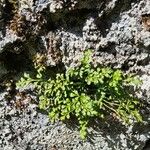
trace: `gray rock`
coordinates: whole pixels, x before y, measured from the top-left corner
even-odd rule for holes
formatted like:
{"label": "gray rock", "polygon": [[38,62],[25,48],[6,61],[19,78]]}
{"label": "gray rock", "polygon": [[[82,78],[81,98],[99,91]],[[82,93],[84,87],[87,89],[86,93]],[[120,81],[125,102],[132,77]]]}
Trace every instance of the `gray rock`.
{"label": "gray rock", "polygon": [[[109,0],[105,1],[101,0],[37,0],[23,0],[19,1],[18,15],[25,16],[25,19],[21,25],[26,25],[24,35],[19,36],[8,27],[13,17],[4,18],[6,11],[9,7],[4,0],[0,0],[0,54],[11,52],[21,56],[21,51],[28,53],[30,59],[35,52],[45,52],[49,53],[48,58],[47,65],[54,66],[58,63],[53,60],[51,56],[53,52],[61,51],[62,55],[62,61],[66,68],[70,66],[76,66],[78,59],[79,61],[85,49],[93,49],[95,64],[100,63],[106,65],[110,65],[116,68],[120,68],[127,72],[134,72],[138,73],[143,81],[141,88],[137,95],[146,105],[141,111],[144,117],[144,122],[140,125],[133,121],[131,125],[127,126],[115,121],[111,118],[107,124],[98,121],[95,124],[97,128],[89,128],[89,132],[93,135],[88,137],[87,141],[82,141],[79,135],[78,128],[71,122],[69,126],[61,122],[51,123],[49,120],[48,116],[37,111],[37,104],[28,104],[27,102],[25,109],[16,109],[13,105],[16,97],[8,101],[5,99],[5,95],[9,93],[9,91],[0,94],[0,150],[24,150],[28,149],[37,150],[48,150],[55,147],[59,150],[124,150],[142,150],[147,140],[150,139],[150,130],[149,126],[150,122],[150,80],[149,76],[150,72],[150,61],[149,57],[150,37],[150,33],[141,22],[142,22],[142,15],[146,14],[150,14],[150,0],[139,0],[135,1],[127,0],[122,1],[116,0]],[[10,72],[2,64],[0,59],[0,78]],[[17,44],[18,42],[22,43],[24,49],[20,50]],[[35,88],[29,85],[27,88],[33,91]],[[19,89],[21,92],[27,89]],[[31,97],[37,101],[37,97]],[[15,62],[13,59],[11,63]]]}

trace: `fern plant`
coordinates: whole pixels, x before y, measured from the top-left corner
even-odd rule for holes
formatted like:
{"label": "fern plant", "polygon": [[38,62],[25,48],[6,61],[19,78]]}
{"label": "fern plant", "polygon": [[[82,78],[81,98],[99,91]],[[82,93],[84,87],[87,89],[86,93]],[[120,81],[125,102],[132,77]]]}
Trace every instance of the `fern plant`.
{"label": "fern plant", "polygon": [[70,119],[72,115],[77,118],[80,128],[80,134],[83,139],[86,137],[88,124],[90,119],[94,117],[99,117],[103,118],[107,115],[114,113],[120,118],[124,121],[128,123],[131,117],[139,121],[143,121],[138,109],[139,102],[130,92],[128,87],[132,85],[136,86],[141,83],[137,77],[130,74],[126,76],[121,70],[113,69],[106,67],[93,67],[92,62],[92,50],[86,50],[80,64],[76,67],[69,68],[66,72],[60,74],[58,73],[54,79],[50,77],[47,79],[45,72],[46,68],[41,65],[36,65],[37,72],[36,76],[32,77],[28,74],[24,74],[24,76],[16,85],[20,87],[26,86],[29,84],[33,84],[36,90],[39,97],[39,108],[46,110],[49,114],[49,116],[52,121],[59,120],[63,120]]}

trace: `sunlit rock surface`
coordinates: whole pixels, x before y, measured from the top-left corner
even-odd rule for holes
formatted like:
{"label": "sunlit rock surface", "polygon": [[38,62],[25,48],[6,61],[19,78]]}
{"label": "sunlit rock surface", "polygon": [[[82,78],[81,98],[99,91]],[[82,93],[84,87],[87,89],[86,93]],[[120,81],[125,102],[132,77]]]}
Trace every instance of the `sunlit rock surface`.
{"label": "sunlit rock surface", "polygon": [[[47,116],[37,110],[37,105],[29,103],[22,111],[18,110],[11,105],[16,100],[12,99],[8,103],[5,98],[11,89],[0,89],[0,150],[24,150],[28,149],[35,150],[50,150],[53,148],[60,150],[142,150],[146,142],[150,137],[150,60],[149,56],[150,52],[150,0],[91,0],[19,0],[14,2],[13,0],[0,0],[0,78],[2,79],[8,74],[15,76],[17,72],[25,70],[30,66],[30,62],[32,55],[36,52],[44,52],[48,54],[48,66],[54,66],[63,63],[65,67],[76,65],[76,61],[81,57],[82,52],[86,49],[93,49],[96,62],[106,65],[110,65],[115,68],[120,68],[125,71],[137,73],[143,81],[141,88],[141,92],[137,94],[145,106],[141,110],[144,120],[143,124],[138,124],[134,123],[128,126],[124,126],[110,118],[108,124],[100,122],[95,123],[97,128],[90,127],[88,140],[84,142],[80,139],[76,126],[72,121],[69,126],[59,122],[54,124],[50,123]],[[59,54],[62,53],[62,57],[59,61],[59,57],[54,59],[53,55]],[[21,67],[23,69],[17,69]]]}

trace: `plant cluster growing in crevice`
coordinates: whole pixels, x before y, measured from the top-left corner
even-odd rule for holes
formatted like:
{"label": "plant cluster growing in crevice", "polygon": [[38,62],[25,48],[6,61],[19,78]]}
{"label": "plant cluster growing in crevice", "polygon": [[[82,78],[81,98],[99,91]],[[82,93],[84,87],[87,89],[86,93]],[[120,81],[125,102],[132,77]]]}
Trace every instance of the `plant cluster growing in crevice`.
{"label": "plant cluster growing in crevice", "polygon": [[94,67],[92,64],[92,51],[88,49],[85,53],[78,66],[69,68],[63,73],[58,73],[53,77],[47,76],[46,72],[46,68],[44,63],[35,63],[35,67],[37,71],[35,76],[31,76],[25,73],[24,75],[17,84],[18,87],[28,86],[29,84],[33,84],[38,95],[40,100],[39,104],[39,108],[46,110],[49,114],[49,116],[52,121],[59,120],[65,120],[69,119],[73,116],[78,120],[80,128],[80,134],[83,139],[86,137],[88,124],[90,119],[96,117],[104,118],[107,115],[116,114],[116,118],[117,117],[128,123],[130,120],[132,118],[138,121],[142,121],[142,118],[139,112],[138,108],[140,105],[139,100],[132,95],[129,89],[130,86],[136,86],[141,82],[137,77],[130,74],[126,75],[120,70],[116,69],[112,69],[108,67]]}

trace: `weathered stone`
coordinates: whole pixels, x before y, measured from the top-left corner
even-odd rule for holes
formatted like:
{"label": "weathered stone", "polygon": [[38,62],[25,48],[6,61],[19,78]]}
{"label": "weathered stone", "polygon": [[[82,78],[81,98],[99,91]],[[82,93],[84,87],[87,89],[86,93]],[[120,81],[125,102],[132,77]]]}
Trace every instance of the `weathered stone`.
{"label": "weathered stone", "polygon": [[[145,122],[141,126],[134,123],[129,126],[124,126],[112,120],[107,124],[100,122],[95,123],[98,129],[90,128],[89,132],[94,134],[87,141],[83,142],[80,138],[76,128],[72,124],[69,128],[60,122],[53,124],[48,122],[47,116],[37,112],[37,105],[31,104],[23,110],[14,109],[11,104],[15,103],[14,99],[7,102],[3,93],[0,94],[0,149],[9,150],[23,150],[27,149],[40,150],[48,150],[54,148],[58,149],[89,150],[112,150],[116,149],[127,150],[141,150],[150,137],[150,130],[149,126],[150,122],[150,66],[149,52],[150,48],[150,25],[148,19],[150,20],[150,1],[148,0],[89,0],[20,0],[16,1],[8,0],[0,0],[0,56],[7,57],[0,61],[0,79],[10,71],[3,63],[9,62],[14,68],[20,62],[25,61],[15,61],[16,57],[11,57],[15,60],[7,60],[8,51],[22,58],[21,52],[26,52],[29,56],[27,60],[31,58],[34,53],[38,52],[47,53],[48,60],[47,63],[48,66],[54,66],[60,63],[64,63],[65,67],[71,66],[75,66],[77,62],[81,57],[83,51],[88,48],[93,49],[95,62],[94,63],[100,63],[106,65],[110,65],[115,68],[120,68],[125,71],[130,72],[136,72],[143,81],[140,92],[136,94],[143,102],[144,106],[141,110]],[[142,16],[146,16],[147,20],[143,20]]]}

